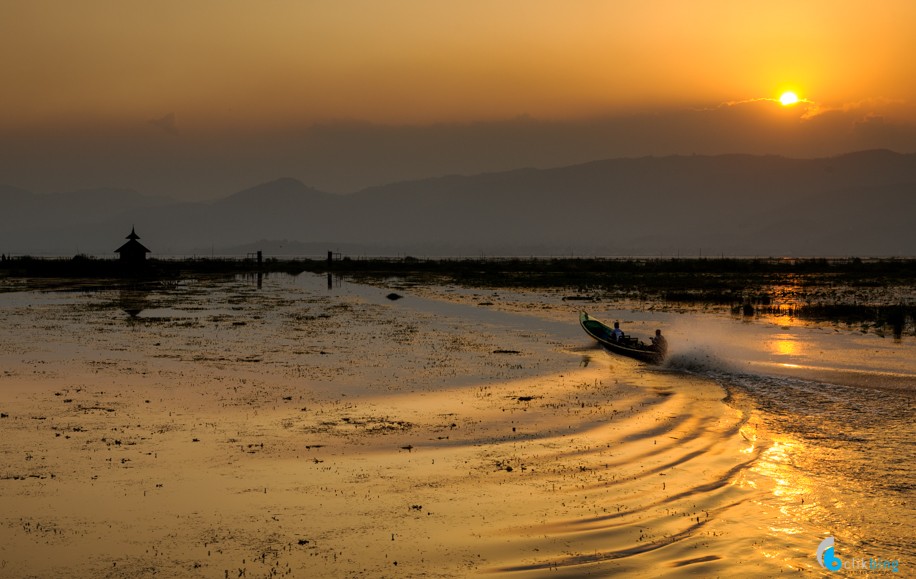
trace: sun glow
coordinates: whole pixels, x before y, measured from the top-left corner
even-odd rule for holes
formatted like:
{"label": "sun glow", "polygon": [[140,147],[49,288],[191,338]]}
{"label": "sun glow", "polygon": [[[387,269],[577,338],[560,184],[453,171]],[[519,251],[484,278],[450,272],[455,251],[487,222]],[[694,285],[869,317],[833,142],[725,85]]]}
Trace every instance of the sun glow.
{"label": "sun glow", "polygon": [[779,102],[784,106],[788,106],[793,105],[799,102],[799,98],[795,93],[791,91],[787,91],[782,94],[779,98]]}

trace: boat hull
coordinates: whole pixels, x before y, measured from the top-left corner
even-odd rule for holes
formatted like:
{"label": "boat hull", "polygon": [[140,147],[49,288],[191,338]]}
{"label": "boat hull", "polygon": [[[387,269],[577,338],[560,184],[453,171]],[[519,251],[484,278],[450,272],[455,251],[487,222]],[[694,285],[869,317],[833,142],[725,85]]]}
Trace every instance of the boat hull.
{"label": "boat hull", "polygon": [[585,332],[608,350],[614,353],[636,359],[651,364],[659,364],[663,359],[665,355],[649,346],[641,344],[633,338],[625,337],[620,341],[615,341],[612,336],[612,329],[605,324],[592,318],[585,312],[580,312],[580,324]]}

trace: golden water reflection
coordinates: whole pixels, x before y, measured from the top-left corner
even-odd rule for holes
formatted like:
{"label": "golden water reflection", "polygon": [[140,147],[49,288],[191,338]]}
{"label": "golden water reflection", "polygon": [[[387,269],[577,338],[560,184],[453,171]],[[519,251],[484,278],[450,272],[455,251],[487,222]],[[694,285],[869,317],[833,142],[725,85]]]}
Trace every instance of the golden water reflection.
{"label": "golden water reflection", "polygon": [[778,356],[798,356],[802,354],[802,349],[800,344],[792,335],[784,333],[776,335],[769,343],[769,347],[772,353],[776,354]]}
{"label": "golden water reflection", "polygon": [[794,457],[800,456],[809,451],[801,442],[787,438],[779,438],[761,453],[760,460],[755,464],[754,472],[764,476],[772,485],[768,490],[779,515],[767,523],[770,532],[777,535],[797,535],[807,532],[799,523],[803,519],[800,515],[800,510],[817,508],[817,502],[814,482],[794,465]]}

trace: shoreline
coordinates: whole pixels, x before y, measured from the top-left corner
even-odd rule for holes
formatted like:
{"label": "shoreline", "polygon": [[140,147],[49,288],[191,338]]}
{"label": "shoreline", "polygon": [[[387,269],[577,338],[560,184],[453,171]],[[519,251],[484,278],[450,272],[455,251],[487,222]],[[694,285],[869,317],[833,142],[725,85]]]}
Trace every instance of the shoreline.
{"label": "shoreline", "polygon": [[752,256],[740,257],[590,256],[570,257],[550,256],[540,257],[510,256],[470,257],[354,256],[334,254],[326,259],[306,256],[267,256],[261,259],[252,256],[194,257],[151,257],[138,262],[128,262],[114,258],[77,255],[72,257],[56,256],[42,257],[27,255],[5,255],[0,263],[0,270],[11,276],[107,277],[126,277],[161,274],[189,273],[292,272],[367,274],[382,275],[430,274],[455,275],[474,273],[483,274],[496,272],[534,275],[608,273],[626,274],[641,273],[663,274],[668,273],[783,274],[805,274],[894,273],[909,277],[916,277],[916,256],[878,256],[872,257],[850,256]]}

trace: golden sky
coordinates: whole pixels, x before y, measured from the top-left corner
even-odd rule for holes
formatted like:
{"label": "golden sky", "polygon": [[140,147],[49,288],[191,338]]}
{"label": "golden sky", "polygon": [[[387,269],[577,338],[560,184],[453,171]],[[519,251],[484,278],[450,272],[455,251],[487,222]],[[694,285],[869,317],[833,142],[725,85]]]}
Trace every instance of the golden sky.
{"label": "golden sky", "polygon": [[916,1],[896,0],[874,2],[806,0],[757,2],[711,1],[467,0],[452,2],[421,0],[243,0],[4,0],[0,40],[0,69],[4,70],[3,125],[143,121],[173,112],[186,126],[279,126],[337,119],[358,119],[384,123],[412,123],[488,120],[527,114],[546,119],[578,118],[659,107],[703,106],[778,95],[789,86],[802,97],[834,107],[876,98],[911,101],[915,93]]}
{"label": "golden sky", "polygon": [[[916,3],[911,0],[809,0],[750,2],[715,0],[167,0],[0,0],[0,183],[44,191],[104,185],[132,187],[151,193],[210,197],[286,175],[337,193],[400,179],[572,163],[617,156],[739,152],[811,157],[879,147],[916,152]],[[793,89],[803,101],[792,107],[779,106],[778,97]]]}

